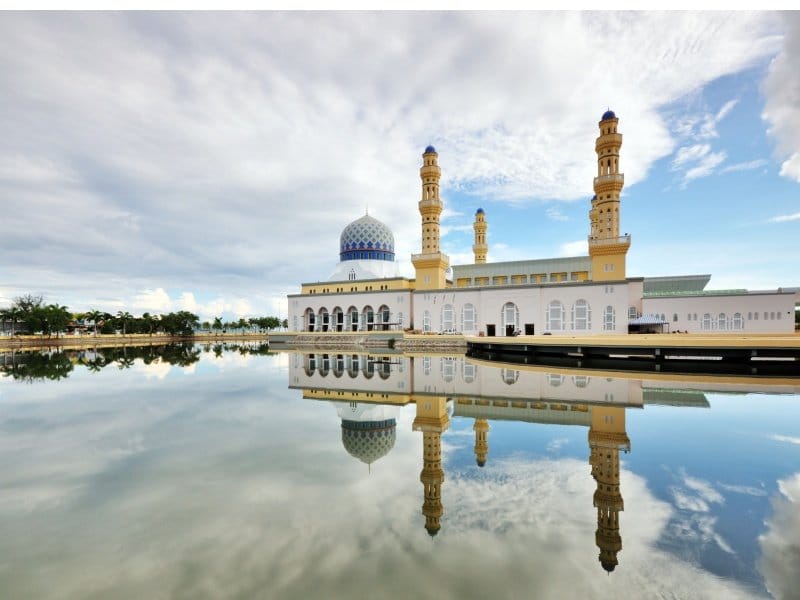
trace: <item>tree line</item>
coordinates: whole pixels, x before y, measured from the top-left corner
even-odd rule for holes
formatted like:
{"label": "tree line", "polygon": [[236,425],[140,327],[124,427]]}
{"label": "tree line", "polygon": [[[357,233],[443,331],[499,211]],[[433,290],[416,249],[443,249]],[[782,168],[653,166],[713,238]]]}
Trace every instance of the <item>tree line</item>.
{"label": "tree line", "polygon": [[65,306],[46,302],[42,296],[29,294],[15,298],[10,307],[0,308],[0,329],[4,331],[8,329],[11,335],[24,331],[57,337],[70,328],[85,328],[94,334],[113,334],[119,332],[123,334],[149,334],[192,335],[199,329],[220,332],[239,332],[254,331],[265,332],[282,327],[288,327],[288,322],[275,317],[257,317],[246,319],[242,318],[234,322],[224,322],[218,317],[211,322],[207,320],[201,324],[198,316],[188,311],[181,311],[155,315],[147,312],[138,317],[126,311],[119,311],[115,314],[95,309],[80,313],[73,313]]}

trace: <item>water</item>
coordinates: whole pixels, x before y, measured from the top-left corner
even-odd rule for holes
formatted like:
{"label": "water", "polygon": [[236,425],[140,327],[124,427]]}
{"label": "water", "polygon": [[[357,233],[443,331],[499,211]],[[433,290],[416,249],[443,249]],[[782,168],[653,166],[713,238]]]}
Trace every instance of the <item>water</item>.
{"label": "water", "polygon": [[0,519],[0,598],[760,598],[797,598],[800,587],[800,381],[697,377],[674,381],[621,374],[496,366],[448,356],[268,354],[264,345],[101,350],[48,355],[0,354]]}

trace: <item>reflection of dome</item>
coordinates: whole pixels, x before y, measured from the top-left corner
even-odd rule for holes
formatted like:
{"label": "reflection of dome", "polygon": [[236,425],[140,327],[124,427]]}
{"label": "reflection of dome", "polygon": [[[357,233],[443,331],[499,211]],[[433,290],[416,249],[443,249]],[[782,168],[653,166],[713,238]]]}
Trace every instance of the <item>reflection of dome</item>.
{"label": "reflection of dome", "polygon": [[381,421],[360,421],[342,420],[342,442],[348,453],[366,464],[370,464],[388,454],[395,444],[396,434],[396,422],[393,418]]}
{"label": "reflection of dome", "polygon": [[379,260],[394,261],[394,238],[390,229],[385,225],[369,215],[365,215],[345,227],[340,237],[340,260]]}
{"label": "reflection of dome", "polygon": [[603,569],[610,573],[614,571],[615,569],[615,564],[608,562],[601,562]]}
{"label": "reflection of dome", "polygon": [[617,117],[616,116],[614,112],[609,109],[602,115],[601,120],[613,119]]}

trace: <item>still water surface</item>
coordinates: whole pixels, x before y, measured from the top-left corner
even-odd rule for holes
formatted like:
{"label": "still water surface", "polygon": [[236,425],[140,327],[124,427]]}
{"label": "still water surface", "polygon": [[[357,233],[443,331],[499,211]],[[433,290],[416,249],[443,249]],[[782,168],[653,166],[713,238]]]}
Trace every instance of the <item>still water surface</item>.
{"label": "still water surface", "polygon": [[22,353],[0,355],[0,551],[0,598],[798,598],[800,575],[800,382],[704,377],[673,381],[620,374],[495,366],[452,356],[270,353],[262,345],[231,345],[86,351],[48,355]]}

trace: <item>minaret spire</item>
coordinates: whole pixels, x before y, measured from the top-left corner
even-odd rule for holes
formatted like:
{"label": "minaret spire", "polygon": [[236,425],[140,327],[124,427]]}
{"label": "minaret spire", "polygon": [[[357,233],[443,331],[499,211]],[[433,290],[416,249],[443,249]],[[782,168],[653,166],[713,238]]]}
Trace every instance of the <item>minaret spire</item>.
{"label": "minaret spire", "polygon": [[439,194],[439,183],[442,171],[438,165],[438,154],[433,146],[428,145],[423,154],[423,165],[420,169],[420,175],[422,187],[422,194],[418,206],[422,221],[422,236],[421,253],[412,255],[412,259],[416,272],[416,289],[422,290],[429,289],[444,289],[447,285],[445,274],[449,264],[449,256],[440,252],[440,233],[439,220],[443,207]]}
{"label": "minaret spire", "polygon": [[625,280],[626,253],[630,245],[630,235],[620,236],[620,197],[624,182],[624,176],[619,170],[619,160],[622,136],[617,130],[619,120],[610,108],[603,114],[599,123],[600,134],[596,140],[597,175],[594,179],[594,196],[591,201],[590,218],[589,252],[592,266],[592,279],[597,281]]}
{"label": "minaret spire", "polygon": [[485,212],[482,208],[478,208],[475,214],[475,219],[473,224],[474,234],[474,241],[473,248],[475,264],[479,264],[486,263],[488,248],[486,235],[488,226],[485,219]]}

